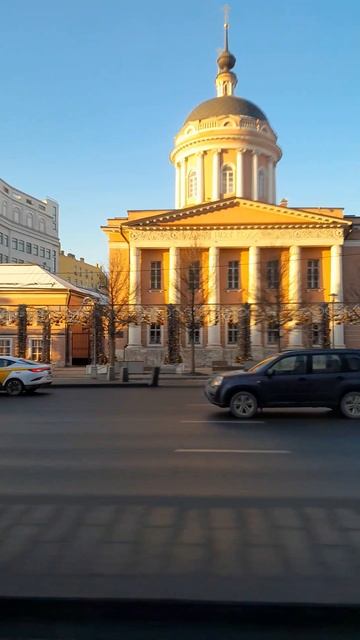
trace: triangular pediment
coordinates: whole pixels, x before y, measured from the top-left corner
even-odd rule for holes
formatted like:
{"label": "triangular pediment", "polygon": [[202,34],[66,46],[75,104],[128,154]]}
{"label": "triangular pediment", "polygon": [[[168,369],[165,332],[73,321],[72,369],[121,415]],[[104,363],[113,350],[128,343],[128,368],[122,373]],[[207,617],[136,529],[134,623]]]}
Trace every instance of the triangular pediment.
{"label": "triangular pediment", "polygon": [[238,228],[244,226],[248,227],[279,226],[317,225],[324,226],[348,226],[349,222],[343,219],[342,215],[329,215],[328,210],[302,210],[238,198],[233,198],[215,202],[211,202],[176,210],[172,210],[159,214],[146,216],[138,220],[131,221],[127,225],[139,228],[184,227],[231,227]]}

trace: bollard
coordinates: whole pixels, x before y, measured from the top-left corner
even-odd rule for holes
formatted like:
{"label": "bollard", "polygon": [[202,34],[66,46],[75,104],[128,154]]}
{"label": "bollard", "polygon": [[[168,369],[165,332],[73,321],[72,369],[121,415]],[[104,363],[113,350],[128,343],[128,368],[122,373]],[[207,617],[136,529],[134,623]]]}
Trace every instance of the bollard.
{"label": "bollard", "polygon": [[123,367],[122,370],[122,382],[129,382],[129,376],[128,367]]}
{"label": "bollard", "polygon": [[155,366],[153,369],[151,381],[149,386],[154,387],[158,387],[159,381],[160,370],[160,366]]}

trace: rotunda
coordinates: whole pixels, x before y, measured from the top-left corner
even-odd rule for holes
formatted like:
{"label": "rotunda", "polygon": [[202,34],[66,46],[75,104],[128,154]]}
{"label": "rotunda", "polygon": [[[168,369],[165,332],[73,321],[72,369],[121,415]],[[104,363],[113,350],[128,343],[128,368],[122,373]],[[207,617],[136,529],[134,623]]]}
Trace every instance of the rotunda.
{"label": "rotunda", "polygon": [[233,95],[238,81],[233,71],[236,61],[235,56],[229,51],[228,40],[228,23],[224,24],[224,48],[217,59],[218,71],[215,82],[217,94],[215,98],[203,102],[192,110],[175,138],[174,148],[170,155],[170,159],[175,168],[175,208],[180,209],[197,204],[220,200],[230,197],[238,197],[274,204],[276,200],[276,166],[283,153],[277,143],[277,136],[263,111],[250,101]]}

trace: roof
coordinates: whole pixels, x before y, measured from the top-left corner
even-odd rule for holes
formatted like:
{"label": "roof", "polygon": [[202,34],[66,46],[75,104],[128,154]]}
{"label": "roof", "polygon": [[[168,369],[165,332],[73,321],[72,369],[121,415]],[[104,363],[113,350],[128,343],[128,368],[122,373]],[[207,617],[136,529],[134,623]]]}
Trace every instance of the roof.
{"label": "roof", "polygon": [[97,294],[76,286],[54,274],[49,272],[38,265],[21,263],[17,264],[8,263],[0,264],[0,290],[26,289],[70,290],[83,295],[97,297]]}
{"label": "roof", "polygon": [[220,97],[216,97],[201,103],[192,111],[185,121],[185,123],[195,120],[200,120],[212,117],[229,115],[239,115],[251,117],[268,122],[266,115],[253,103],[243,98],[235,96],[222,96]]}

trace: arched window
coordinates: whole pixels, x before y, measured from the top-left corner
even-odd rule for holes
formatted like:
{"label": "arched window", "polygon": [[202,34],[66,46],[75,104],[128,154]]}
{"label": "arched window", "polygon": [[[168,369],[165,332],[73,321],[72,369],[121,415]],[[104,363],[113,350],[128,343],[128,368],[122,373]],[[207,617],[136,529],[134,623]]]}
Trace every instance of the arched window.
{"label": "arched window", "polygon": [[192,171],[189,172],[188,177],[188,198],[193,198],[197,196],[197,176],[196,172],[192,170]]}
{"label": "arched window", "polygon": [[18,208],[14,208],[13,211],[13,219],[15,223],[19,223],[20,221],[20,212]]}
{"label": "arched window", "polygon": [[261,201],[265,201],[266,197],[265,190],[265,172],[263,168],[261,168],[258,173],[258,199]]}
{"label": "arched window", "polygon": [[223,195],[230,194],[234,192],[234,171],[231,165],[227,164],[225,164],[222,168],[222,193]]}
{"label": "arched window", "polygon": [[30,228],[34,227],[33,226],[33,217],[31,213],[28,213],[27,216],[27,226]]}
{"label": "arched window", "polygon": [[41,233],[44,233],[45,231],[45,223],[43,219],[41,218],[39,222],[39,229]]}

